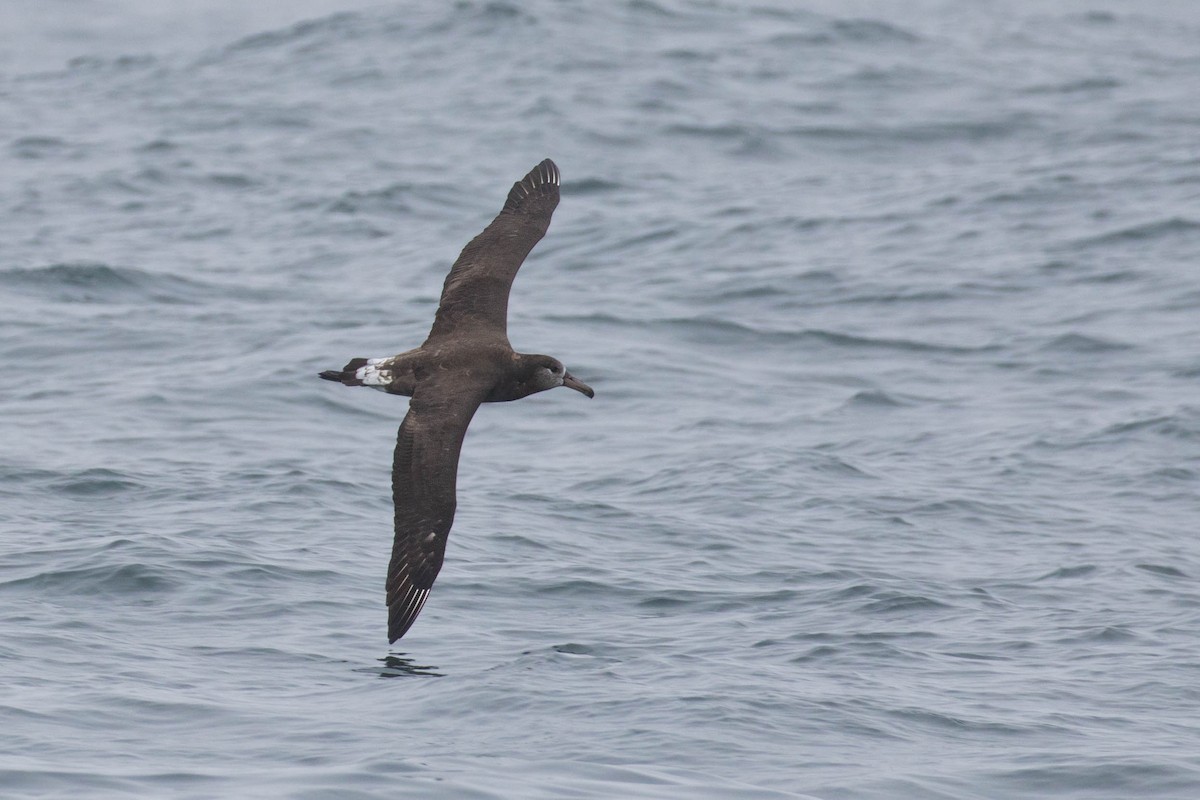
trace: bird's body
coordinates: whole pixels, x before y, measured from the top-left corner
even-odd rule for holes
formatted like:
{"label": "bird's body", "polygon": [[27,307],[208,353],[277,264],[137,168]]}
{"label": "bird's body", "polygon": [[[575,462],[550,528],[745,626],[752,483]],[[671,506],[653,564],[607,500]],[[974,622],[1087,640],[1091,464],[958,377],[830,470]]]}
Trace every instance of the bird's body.
{"label": "bird's body", "polygon": [[562,364],[549,356],[514,352],[506,332],[508,291],[522,262],[545,233],[559,198],[559,171],[552,161],[545,160],[514,185],[497,219],[466,246],[447,276],[431,333],[420,347],[389,358],[353,358],[342,370],[321,372],[320,377],[350,386],[368,386],[413,399],[398,433],[393,465],[393,496],[395,508],[395,533],[386,586],[390,643],[404,635],[419,613],[440,568],[456,505],[455,484],[459,454],[468,425],[480,403],[516,400],[561,385],[593,397],[592,389],[566,371]]}

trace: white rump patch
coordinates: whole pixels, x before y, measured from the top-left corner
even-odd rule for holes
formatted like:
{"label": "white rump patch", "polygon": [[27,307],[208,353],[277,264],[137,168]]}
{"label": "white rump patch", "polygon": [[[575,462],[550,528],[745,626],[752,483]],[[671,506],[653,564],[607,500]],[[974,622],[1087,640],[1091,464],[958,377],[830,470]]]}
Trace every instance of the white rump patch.
{"label": "white rump patch", "polygon": [[367,360],[367,364],[355,370],[355,378],[360,381],[362,385],[386,391],[386,387],[393,382],[393,371],[389,369],[381,369],[381,365],[391,360],[387,358],[374,358]]}

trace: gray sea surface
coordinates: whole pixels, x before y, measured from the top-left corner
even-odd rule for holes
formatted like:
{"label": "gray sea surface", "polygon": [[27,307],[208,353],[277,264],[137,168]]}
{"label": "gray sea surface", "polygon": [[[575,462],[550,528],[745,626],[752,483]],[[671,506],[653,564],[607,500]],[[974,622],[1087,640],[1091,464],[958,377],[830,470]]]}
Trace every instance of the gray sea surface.
{"label": "gray sea surface", "polygon": [[[1200,3],[1183,2],[657,0],[263,4],[134,0],[1,0],[0,46],[0,796],[7,798],[818,798],[822,800],[1200,798]],[[518,350],[552,353],[598,392],[594,401],[563,390],[480,409],[459,466],[459,507],[443,571],[416,626],[389,650],[382,587],[391,539],[391,449],[407,400],[316,379],[354,356],[389,356],[422,342],[444,277],[461,247],[497,213],[511,184],[545,156],[564,173],[562,205],[513,287],[509,329]]]}

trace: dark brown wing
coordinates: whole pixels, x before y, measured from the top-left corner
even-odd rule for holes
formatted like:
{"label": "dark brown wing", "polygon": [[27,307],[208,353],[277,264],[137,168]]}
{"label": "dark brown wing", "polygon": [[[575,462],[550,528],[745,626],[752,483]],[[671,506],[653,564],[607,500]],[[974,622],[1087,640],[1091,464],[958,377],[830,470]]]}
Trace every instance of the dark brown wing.
{"label": "dark brown wing", "polygon": [[427,341],[432,341],[467,328],[476,331],[496,332],[506,336],[507,308],[510,289],[516,274],[527,255],[547,231],[553,212],[559,201],[560,174],[556,165],[548,159],[543,161],[512,187],[500,215],[465,247],[446,278],[434,324]]}
{"label": "dark brown wing", "polygon": [[395,534],[386,585],[389,614],[388,641],[393,643],[407,632],[422,609],[441,566],[456,507],[456,476],[461,446],[472,417],[491,387],[491,382],[480,381],[464,386],[460,374],[450,387],[448,380],[431,378],[419,385],[399,430],[393,465],[393,496],[395,508]]}

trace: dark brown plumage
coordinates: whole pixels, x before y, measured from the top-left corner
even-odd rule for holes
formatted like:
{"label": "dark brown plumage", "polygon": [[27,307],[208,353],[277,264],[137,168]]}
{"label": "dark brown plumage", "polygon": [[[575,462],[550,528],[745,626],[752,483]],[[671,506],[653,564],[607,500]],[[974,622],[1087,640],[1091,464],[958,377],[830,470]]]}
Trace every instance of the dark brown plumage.
{"label": "dark brown plumage", "polygon": [[469,422],[481,403],[513,400],[562,385],[592,397],[595,393],[550,356],[515,353],[507,338],[507,305],[511,285],[526,256],[545,234],[559,199],[559,170],[548,158],[513,186],[498,217],[465,247],[447,276],[431,332],[421,347],[386,359],[352,359],[342,370],[321,372],[320,377],[350,386],[367,386],[413,398],[398,433],[393,466],[394,540],[386,584],[390,643],[404,635],[419,614],[440,569],[456,506],[456,478],[459,455]]}

